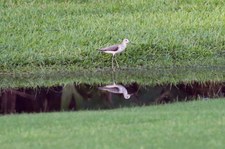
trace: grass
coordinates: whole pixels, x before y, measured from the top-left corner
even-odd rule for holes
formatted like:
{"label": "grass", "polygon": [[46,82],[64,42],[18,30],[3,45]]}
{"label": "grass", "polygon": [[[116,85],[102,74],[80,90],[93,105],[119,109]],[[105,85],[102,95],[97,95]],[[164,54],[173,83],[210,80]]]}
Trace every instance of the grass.
{"label": "grass", "polygon": [[43,68],[56,69],[64,68],[74,70],[96,68],[106,68],[111,66],[110,55],[105,54],[101,54],[95,49],[108,45],[120,42],[124,38],[128,38],[137,45],[129,45],[128,50],[119,56],[118,60],[123,68],[138,67],[147,68],[157,66],[172,66],[177,65],[181,66],[204,65],[224,65],[225,33],[225,2],[222,0],[190,0],[186,1],[164,0],[151,0],[147,1],[137,0],[125,0],[121,1],[101,0],[96,1],[66,0],[38,0],[34,1],[26,0],[0,0],[0,72],[6,72],[19,71],[28,72]]}
{"label": "grass", "polygon": [[126,84],[130,84],[135,82],[141,85],[148,85],[153,86],[167,84],[189,83],[193,83],[195,81],[200,83],[211,82],[224,82],[225,78],[224,73],[224,67],[190,67],[186,68],[182,67],[175,67],[173,68],[163,68],[141,69],[143,68],[136,69],[120,70],[115,72],[111,72],[111,69],[98,70],[92,71],[89,70],[83,71],[82,70],[74,72],[66,71],[62,72],[60,69],[57,73],[54,69],[54,71],[47,71],[45,70],[27,74],[26,73],[22,74],[18,72],[14,74],[0,74],[0,89],[9,88],[30,87],[34,87],[40,86],[45,87],[62,85],[63,86],[66,84],[76,83],[77,84],[84,83],[92,85],[97,84],[112,84],[113,82]]}
{"label": "grass", "polygon": [[[175,73],[173,69],[168,71],[142,71],[142,69],[176,66],[206,66],[224,65],[225,61],[225,2],[221,0],[150,0],[146,1],[138,0],[98,0],[94,1],[88,0],[38,0],[34,1],[28,0],[0,0],[0,88],[48,86],[73,82],[96,83],[110,83],[114,80],[108,70],[111,65],[110,55],[98,53],[97,48],[120,42],[124,37],[137,44],[128,46],[127,50],[117,58],[123,70],[116,72],[116,82],[128,83],[133,81],[147,85],[152,85],[164,83],[176,83],[182,81],[205,81],[209,80],[216,81],[224,81],[224,72],[204,71],[200,73],[195,70],[183,71]],[[186,103],[178,103],[167,105],[127,108],[103,111],[88,111],[36,114],[9,115],[0,117],[0,140],[1,148],[57,148],[192,148],[224,148],[224,130],[225,121],[224,104],[224,100],[197,101]],[[130,68],[139,71],[122,71]],[[55,71],[64,73],[59,75]],[[26,75],[21,75],[22,71]]]}
{"label": "grass", "polygon": [[153,106],[145,107],[125,108],[113,110],[99,111],[90,111],[68,112],[57,113],[37,114],[32,114],[10,115],[0,117],[0,121],[1,125],[0,130],[0,141],[1,147],[5,149],[14,148],[20,149],[25,148],[46,148],[116,148],[198,148],[224,148],[225,146],[223,137],[225,132],[224,128],[225,124],[225,116],[224,109],[225,99],[221,100],[194,101],[186,103],[178,103],[166,105]]}

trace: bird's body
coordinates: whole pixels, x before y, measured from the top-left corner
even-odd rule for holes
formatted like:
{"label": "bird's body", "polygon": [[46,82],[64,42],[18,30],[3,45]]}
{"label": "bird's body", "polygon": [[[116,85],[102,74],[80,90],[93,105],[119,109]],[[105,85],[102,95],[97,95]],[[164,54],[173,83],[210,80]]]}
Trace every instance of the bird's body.
{"label": "bird's body", "polygon": [[113,85],[108,85],[101,87],[98,88],[101,90],[102,90],[117,94],[123,94],[123,95],[125,99],[129,99],[131,95],[129,94],[128,93],[127,89],[123,86],[122,85],[118,85],[114,83]]}
{"label": "bird's body", "polygon": [[[108,47],[102,48],[99,50],[105,53],[108,53],[113,55],[112,58],[112,67],[114,70],[113,63],[113,62],[115,54],[120,53],[125,50],[127,45],[129,42],[129,40],[128,39],[124,39],[122,43],[120,44],[113,45]],[[115,58],[116,64],[117,62],[117,67],[119,67],[118,63]]]}
{"label": "bird's body", "polygon": [[120,53],[125,50],[126,46],[126,44],[116,44],[118,45],[114,45],[104,48],[100,49],[100,51],[107,53],[113,54],[114,55],[118,53]]}

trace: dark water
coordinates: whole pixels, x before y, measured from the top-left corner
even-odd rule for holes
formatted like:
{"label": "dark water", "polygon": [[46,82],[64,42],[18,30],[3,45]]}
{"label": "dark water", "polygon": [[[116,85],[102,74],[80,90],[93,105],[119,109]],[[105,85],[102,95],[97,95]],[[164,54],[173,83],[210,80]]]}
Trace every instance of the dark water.
{"label": "dark water", "polygon": [[181,83],[176,84],[150,85],[142,85],[137,83],[123,84],[119,83],[92,85],[87,84],[83,83],[79,84],[75,83],[65,84],[67,85],[60,86],[21,88],[5,88],[0,90],[0,114],[17,113],[43,112],[62,111],[66,111],[71,110],[73,111],[85,109],[109,109],[122,107],[137,106],[169,103],[179,101],[185,101],[198,99],[205,100],[209,98],[213,98],[224,97],[225,91],[225,87],[224,82],[214,82],[209,81],[205,82],[201,82]]}

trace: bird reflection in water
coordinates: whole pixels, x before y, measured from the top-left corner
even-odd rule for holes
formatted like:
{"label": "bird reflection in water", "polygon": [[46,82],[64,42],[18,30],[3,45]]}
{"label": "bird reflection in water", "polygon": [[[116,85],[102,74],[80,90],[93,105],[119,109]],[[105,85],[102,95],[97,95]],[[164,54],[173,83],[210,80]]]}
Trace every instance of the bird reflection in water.
{"label": "bird reflection in water", "polygon": [[128,92],[126,88],[124,86],[120,85],[113,83],[115,84],[103,86],[98,88],[100,90],[107,91],[111,93],[119,94],[123,94],[123,95],[125,99],[129,99],[131,96],[131,94],[128,94]]}

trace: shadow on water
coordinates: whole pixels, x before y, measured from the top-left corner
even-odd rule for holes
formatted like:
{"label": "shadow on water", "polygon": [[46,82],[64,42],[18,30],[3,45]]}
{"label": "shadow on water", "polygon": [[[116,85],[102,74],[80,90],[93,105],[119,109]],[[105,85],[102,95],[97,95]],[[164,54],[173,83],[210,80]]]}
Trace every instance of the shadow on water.
{"label": "shadow on water", "polygon": [[[72,111],[88,109],[110,109],[122,107],[126,107],[148,105],[170,103],[180,101],[186,101],[200,99],[205,100],[213,98],[224,97],[225,91],[225,85],[223,81],[208,80],[202,81],[198,81],[191,78],[192,81],[185,81],[179,80],[174,83],[167,82],[161,83],[152,83],[146,84],[138,82],[131,78],[131,81],[117,82],[118,75],[111,74],[111,79],[106,81],[89,84],[87,83],[79,83],[72,81],[74,83],[68,83],[60,85],[42,86],[7,87],[1,87],[0,92],[0,114],[19,113],[45,112],[60,111]],[[153,77],[152,80],[157,79]],[[140,74],[139,77],[143,77]],[[195,74],[194,78],[196,78]],[[110,82],[112,83],[105,83]]]}
{"label": "shadow on water", "polygon": [[2,89],[0,95],[0,110],[2,114],[12,113],[35,112],[65,111],[68,110],[95,109],[109,109],[121,107],[138,106],[144,105],[159,104],[169,103],[177,101],[184,101],[197,99],[203,99],[220,97],[224,97],[225,91],[225,87],[224,83],[218,83],[208,82],[202,83],[194,82],[186,84],[184,83],[173,85],[167,84],[163,85],[151,86],[143,86],[139,84],[135,83],[129,84],[120,84],[102,85],[104,86],[97,85],[81,84],[77,85],[73,83],[63,86],[41,87],[34,88]]}

